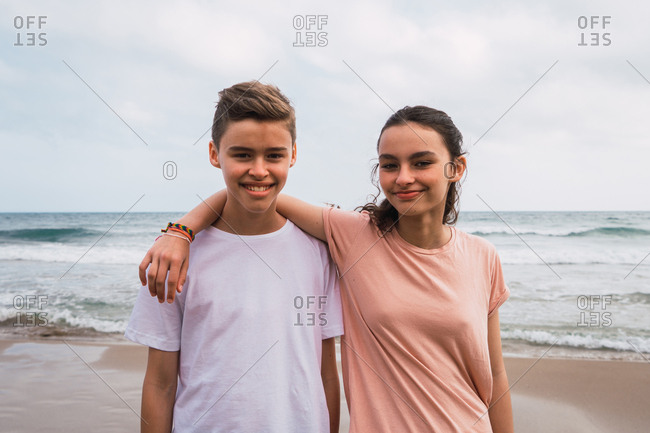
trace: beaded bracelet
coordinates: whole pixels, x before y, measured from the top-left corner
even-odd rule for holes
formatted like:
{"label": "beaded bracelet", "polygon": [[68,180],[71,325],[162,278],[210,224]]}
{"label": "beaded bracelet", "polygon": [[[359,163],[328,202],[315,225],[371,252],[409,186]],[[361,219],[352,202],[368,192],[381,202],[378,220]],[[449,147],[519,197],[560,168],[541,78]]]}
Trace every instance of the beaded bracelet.
{"label": "beaded bracelet", "polygon": [[187,226],[175,223],[169,222],[166,228],[161,230],[161,232],[165,233],[169,230],[176,231],[185,235],[189,238],[190,242],[194,240],[195,236],[193,231],[189,228]]}
{"label": "beaded bracelet", "polygon": [[190,239],[185,236],[181,236],[166,232],[167,233],[163,233],[165,234],[160,236],[164,236],[165,235],[175,237],[186,240],[187,241],[191,244],[191,243]]}

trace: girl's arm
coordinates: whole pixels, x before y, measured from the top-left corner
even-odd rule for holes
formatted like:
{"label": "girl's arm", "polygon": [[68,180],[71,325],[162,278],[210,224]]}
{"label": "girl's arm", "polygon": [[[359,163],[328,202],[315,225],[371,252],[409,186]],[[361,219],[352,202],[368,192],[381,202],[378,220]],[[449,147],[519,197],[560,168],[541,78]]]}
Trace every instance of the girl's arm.
{"label": "girl's arm", "polygon": [[[184,239],[172,236],[162,236],[149,250],[139,266],[139,277],[143,286],[148,284],[150,295],[158,297],[159,302],[163,303],[165,299],[165,280],[167,280],[167,302],[172,304],[176,291],[181,292],[186,277],[189,255],[189,243]],[[193,209],[179,220],[177,222],[190,228],[197,233],[209,226],[219,217],[223,210],[226,200],[226,191],[222,190],[214,194]]]}
{"label": "girl's arm", "polygon": [[299,199],[282,194],[278,196],[277,205],[277,211],[286,218],[290,220],[301,229],[316,238],[326,241],[323,217],[323,209],[322,207],[309,204]]}
{"label": "girl's arm", "polygon": [[[162,236],[149,250],[139,266],[139,275],[142,285],[148,285],[151,296],[158,297],[159,302],[163,303],[166,297],[168,303],[172,303],[177,292],[181,293],[186,277],[189,255],[189,244],[186,240],[172,236]],[[326,241],[322,212],[322,208],[285,195],[279,195],[277,202],[277,210],[280,214],[289,219],[304,231],[321,240]],[[227,196],[226,191],[222,190],[214,194],[176,222],[191,228],[196,234],[210,225],[219,217],[224,208]]]}
{"label": "girl's arm", "polygon": [[503,360],[501,344],[499,317],[497,312],[488,319],[488,340],[489,352],[493,381],[493,388],[491,401],[491,405],[489,411],[490,422],[494,433],[513,433],[514,429],[511,400],[507,376]]}

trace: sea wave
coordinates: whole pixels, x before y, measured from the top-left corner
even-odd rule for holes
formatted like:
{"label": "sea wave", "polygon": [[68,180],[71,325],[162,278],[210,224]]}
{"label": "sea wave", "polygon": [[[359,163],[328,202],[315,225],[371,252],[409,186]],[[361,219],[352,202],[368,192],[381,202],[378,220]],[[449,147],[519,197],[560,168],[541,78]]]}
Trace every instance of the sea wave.
{"label": "sea wave", "polygon": [[501,333],[502,339],[518,340],[539,345],[558,346],[600,350],[607,349],[620,351],[650,353],[650,339],[639,336],[632,336],[628,337],[620,336],[604,336],[586,333],[582,334],[574,332],[567,333],[560,330],[556,332],[546,330],[526,329],[502,329]]}
{"label": "sea wave", "polygon": [[[524,231],[515,231],[517,235],[524,236],[557,237],[565,237],[569,238],[578,237],[624,237],[622,238],[645,236],[650,236],[650,230],[627,227],[610,227],[604,226],[600,227],[574,231],[570,230],[546,229],[548,230],[540,229]],[[497,236],[515,236],[514,232],[500,228],[490,228],[484,227],[479,229],[469,230],[471,234],[482,237]]]}
{"label": "sea wave", "polygon": [[76,245],[53,243],[46,243],[44,244],[20,244],[4,245],[0,244],[0,260],[15,261],[31,261],[61,263],[74,263],[78,261],[82,263],[111,264],[126,264],[130,265],[137,264],[142,260],[146,251],[146,247],[132,247],[110,246],[98,245],[90,248],[86,245]]}
{"label": "sea wave", "polygon": [[616,236],[620,237],[641,236],[646,236],[650,235],[650,230],[641,229],[637,228],[625,227],[599,227],[597,228],[576,232],[572,232],[563,236],[572,237],[595,236]]}
{"label": "sea wave", "polygon": [[68,310],[27,311],[3,308],[5,309],[0,309],[0,328],[10,328],[15,332],[24,332],[32,334],[40,334],[44,332],[55,335],[87,335],[94,332],[107,334],[120,333],[124,332],[128,323],[128,315],[126,319],[103,319],[85,316],[81,317]]}
{"label": "sea wave", "polygon": [[86,239],[92,237],[97,238],[103,234],[99,231],[82,228],[31,228],[27,229],[7,230],[0,230],[0,242],[4,243],[11,242],[68,242],[80,239]]}

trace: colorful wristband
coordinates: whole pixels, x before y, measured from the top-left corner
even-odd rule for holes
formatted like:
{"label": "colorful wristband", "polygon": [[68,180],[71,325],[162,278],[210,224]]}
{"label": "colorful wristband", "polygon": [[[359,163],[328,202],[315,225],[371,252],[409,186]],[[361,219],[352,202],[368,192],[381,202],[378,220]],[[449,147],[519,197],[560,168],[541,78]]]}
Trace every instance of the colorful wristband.
{"label": "colorful wristband", "polygon": [[189,228],[187,226],[175,223],[169,222],[166,228],[160,231],[167,234],[168,230],[176,231],[185,235],[187,235],[190,242],[194,240],[195,236],[193,231]]}

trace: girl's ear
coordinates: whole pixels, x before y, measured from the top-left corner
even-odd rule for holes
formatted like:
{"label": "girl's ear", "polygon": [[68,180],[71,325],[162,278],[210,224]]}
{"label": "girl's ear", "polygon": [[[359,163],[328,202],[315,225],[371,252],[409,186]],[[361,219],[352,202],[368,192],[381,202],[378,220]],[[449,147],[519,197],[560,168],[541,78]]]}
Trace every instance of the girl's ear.
{"label": "girl's ear", "polygon": [[217,148],[213,141],[210,141],[209,146],[209,158],[212,165],[218,168],[221,168],[219,161]]}
{"label": "girl's ear", "polygon": [[465,156],[461,155],[453,161],[446,163],[445,168],[445,177],[451,182],[457,182],[461,180],[464,174],[466,169],[467,163]]}

